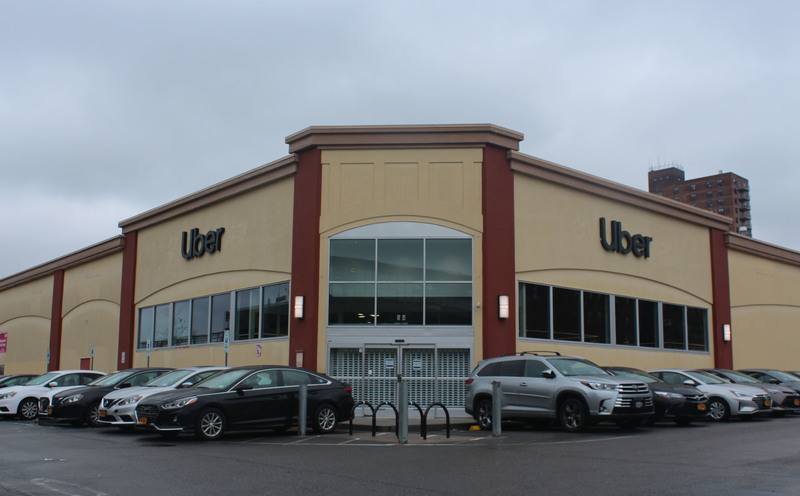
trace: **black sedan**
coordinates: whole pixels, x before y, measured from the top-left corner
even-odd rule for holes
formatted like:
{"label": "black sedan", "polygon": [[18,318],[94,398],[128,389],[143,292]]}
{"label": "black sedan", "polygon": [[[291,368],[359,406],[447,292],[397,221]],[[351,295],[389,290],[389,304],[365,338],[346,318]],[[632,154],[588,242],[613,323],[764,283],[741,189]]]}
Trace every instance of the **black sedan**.
{"label": "black sedan", "polygon": [[307,388],[307,420],[316,432],[321,434],[333,432],[338,423],[350,419],[353,406],[352,389],[349,385],[319,373],[288,366],[244,366],[230,369],[198,383],[195,387],[156,394],[141,401],[136,410],[139,425],[152,427],[165,436],[172,436],[182,432],[193,432],[199,439],[214,440],[221,438],[228,431],[250,429],[284,429],[298,424],[299,400],[300,385],[305,384]]}
{"label": "black sedan", "polygon": [[107,394],[115,390],[135,386],[140,386],[171,370],[170,368],[139,368],[123,370],[102,377],[85,386],[58,393],[54,396],[50,405],[40,405],[40,418],[47,421],[69,423],[76,426],[86,423],[91,426],[98,426],[98,412],[101,400]]}
{"label": "black sedan", "polygon": [[616,376],[629,377],[645,382],[653,393],[655,414],[654,420],[673,420],[680,425],[688,425],[694,420],[706,417],[708,413],[708,399],[703,392],[692,386],[667,383],[644,371],[628,367],[604,367],[607,371]]}

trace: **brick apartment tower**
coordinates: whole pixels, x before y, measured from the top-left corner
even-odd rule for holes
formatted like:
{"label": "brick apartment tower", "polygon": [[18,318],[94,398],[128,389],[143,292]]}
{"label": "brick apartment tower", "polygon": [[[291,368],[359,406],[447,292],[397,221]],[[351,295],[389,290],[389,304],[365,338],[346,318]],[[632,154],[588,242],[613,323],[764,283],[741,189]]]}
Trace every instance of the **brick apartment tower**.
{"label": "brick apartment tower", "polygon": [[663,168],[651,169],[648,173],[649,192],[732,218],[731,231],[747,236],[752,237],[751,212],[749,189],[749,183],[747,179],[729,172],[686,180],[684,171],[676,166],[668,166]]}

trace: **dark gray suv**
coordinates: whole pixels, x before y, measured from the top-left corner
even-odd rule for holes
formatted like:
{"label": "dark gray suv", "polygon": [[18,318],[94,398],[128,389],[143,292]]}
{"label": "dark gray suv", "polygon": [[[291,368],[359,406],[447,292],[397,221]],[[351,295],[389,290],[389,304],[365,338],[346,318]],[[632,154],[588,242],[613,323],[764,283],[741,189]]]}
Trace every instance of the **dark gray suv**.
{"label": "dark gray suv", "polygon": [[576,432],[593,423],[605,420],[613,421],[624,427],[634,427],[654,414],[652,394],[645,383],[629,378],[613,376],[597,365],[581,357],[563,356],[556,352],[524,352],[518,355],[498,357],[481,361],[466,382],[465,410],[473,416],[482,429],[491,429],[492,417],[492,383],[497,380],[500,384],[501,398],[501,415],[503,420],[522,419],[544,419],[557,420],[565,431]]}

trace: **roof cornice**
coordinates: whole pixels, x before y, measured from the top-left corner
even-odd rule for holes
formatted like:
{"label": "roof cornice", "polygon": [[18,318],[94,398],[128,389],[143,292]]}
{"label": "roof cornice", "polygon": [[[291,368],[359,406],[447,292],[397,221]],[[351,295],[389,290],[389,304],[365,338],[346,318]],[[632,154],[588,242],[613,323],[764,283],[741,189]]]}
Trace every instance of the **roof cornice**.
{"label": "roof cornice", "polygon": [[793,265],[800,266],[800,252],[774,245],[745,236],[730,232],[726,234],[725,240],[726,244],[730,249]]}
{"label": "roof cornice", "polygon": [[464,147],[492,145],[511,150],[518,150],[520,141],[524,140],[524,134],[491,124],[457,124],[455,125],[397,125],[375,126],[312,126],[291,135],[286,138],[290,153],[297,153],[309,148],[317,147],[326,149],[335,148],[381,148],[404,147],[449,147],[460,146]]}
{"label": "roof cornice", "polygon": [[227,199],[294,174],[296,170],[298,158],[292,155],[267,164],[166,204],[120,222],[119,225],[125,233],[145,228],[185,214],[189,212],[221,202]]}
{"label": "roof cornice", "polygon": [[644,191],[607,180],[541,159],[514,151],[509,151],[508,156],[512,170],[518,173],[605,198],[708,227],[728,231],[732,219]]}
{"label": "roof cornice", "polygon": [[124,250],[125,240],[124,236],[120,235],[82,249],[64,256],[13,275],[0,280],[0,290],[4,290],[51,275],[59,270],[63,270],[95,260]]}

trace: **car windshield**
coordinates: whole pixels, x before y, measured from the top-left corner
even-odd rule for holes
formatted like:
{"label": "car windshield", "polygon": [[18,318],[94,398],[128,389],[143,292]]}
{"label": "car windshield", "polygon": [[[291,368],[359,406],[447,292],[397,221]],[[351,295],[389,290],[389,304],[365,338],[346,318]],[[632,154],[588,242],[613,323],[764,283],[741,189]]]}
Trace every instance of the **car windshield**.
{"label": "car windshield", "polygon": [[756,379],[743,373],[738,372],[734,371],[727,371],[723,374],[738,383],[760,383]]}
{"label": "car windshield", "polygon": [[607,372],[597,365],[585,359],[567,358],[552,358],[548,360],[563,376],[598,375],[607,376],[612,374]]}
{"label": "car windshield", "polygon": [[245,376],[254,371],[251,369],[244,369],[240,370],[230,370],[210,377],[197,383],[194,387],[199,387],[215,389],[221,388],[222,389],[226,389],[232,386]]}
{"label": "car windshield", "polygon": [[610,370],[613,374],[617,376],[635,379],[639,380],[646,383],[651,383],[664,382],[656,377],[643,371],[623,369],[617,369],[611,368]]}
{"label": "car windshield", "polygon": [[130,370],[126,370],[103,376],[89,383],[88,385],[93,386],[115,386],[123,381],[137,371]]}
{"label": "car windshield", "polygon": [[785,373],[781,371],[773,370],[768,373],[782,382],[796,382],[800,381],[798,378],[790,374]]}
{"label": "car windshield", "polygon": [[722,384],[729,383],[729,381],[719,378],[711,374],[701,371],[694,370],[692,371],[685,371],[684,373],[692,378],[705,384]]}
{"label": "car windshield", "polygon": [[195,370],[175,370],[162,375],[145,384],[146,387],[169,387],[179,383],[188,376],[196,372]]}
{"label": "car windshield", "polygon": [[56,372],[50,372],[32,379],[23,385],[30,386],[36,386],[46,384],[56,378],[60,376],[60,373]]}

